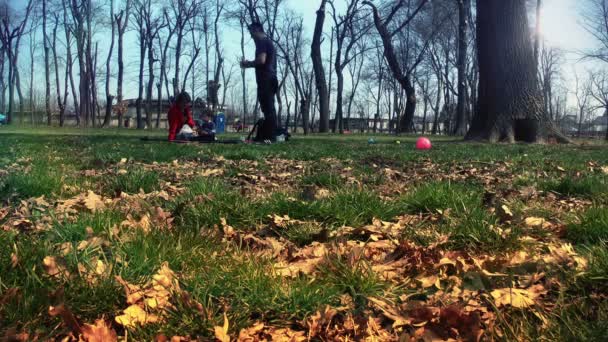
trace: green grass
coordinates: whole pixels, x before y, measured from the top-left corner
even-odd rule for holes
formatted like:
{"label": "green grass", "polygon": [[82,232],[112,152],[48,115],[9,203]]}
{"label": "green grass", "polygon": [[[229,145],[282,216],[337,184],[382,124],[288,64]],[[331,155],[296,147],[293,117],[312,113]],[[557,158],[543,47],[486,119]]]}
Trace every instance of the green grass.
{"label": "green grass", "polygon": [[[541,330],[539,320],[524,310],[500,310],[506,322],[503,339],[552,340],[600,340],[606,333],[608,306],[606,302],[608,265],[608,213],[605,207],[608,189],[606,176],[587,171],[589,161],[608,166],[608,156],[605,147],[464,144],[453,142],[451,137],[436,137],[433,151],[419,152],[412,148],[416,136],[399,136],[400,146],[392,136],[376,136],[377,145],[367,144],[368,135],[335,136],[329,135],[296,136],[291,143],[266,146],[234,145],[186,145],[140,141],[142,133],[127,130],[31,129],[1,127],[0,136],[0,170],[0,208],[12,209],[0,224],[9,223],[20,200],[43,195],[51,202],[76,195],[66,191],[64,185],[76,186],[81,193],[90,190],[111,198],[121,193],[151,192],[163,189],[166,180],[186,189],[182,194],[140,203],[143,211],[159,206],[175,217],[172,230],[162,230],[154,224],[149,233],[120,226],[129,214],[140,218],[139,208],[109,207],[96,213],[84,212],[69,218],[53,215],[53,209],[22,214],[37,223],[47,215],[46,230],[22,232],[0,229],[0,297],[10,288],[19,288],[19,293],[0,308],[0,332],[11,326],[19,331],[38,332],[42,341],[67,333],[67,329],[47,314],[49,306],[65,303],[84,324],[104,316],[110,320],[127,307],[124,289],[114,279],[118,275],[134,284],[145,284],[165,262],[180,276],[180,286],[205,307],[203,315],[177,299],[164,324],[147,326],[127,332],[133,340],[152,340],[160,333],[212,340],[214,326],[223,324],[224,311],[229,316],[232,335],[258,321],[272,326],[297,328],[311,315],[326,306],[339,307],[346,295],[353,299],[355,316],[368,317],[368,296],[398,298],[407,284],[395,284],[381,279],[367,258],[331,253],[314,274],[284,279],[273,270],[276,259],[255,255],[238,243],[225,243],[216,227],[224,217],[236,230],[249,233],[271,226],[271,215],[286,215],[304,222],[273,230],[276,237],[291,241],[297,247],[328,240],[328,246],[338,246],[343,240],[332,240],[330,233],[343,226],[362,227],[377,218],[388,222],[401,215],[420,215],[421,221],[408,226],[394,239],[429,246],[441,233],[450,236],[441,248],[475,254],[501,254],[521,247],[520,238],[533,230],[521,227],[520,219],[510,223],[501,222],[483,203],[484,191],[518,190],[529,185],[567,197],[592,200],[594,204],[581,212],[559,213],[559,218],[581,218],[567,226],[566,239],[575,243],[577,250],[590,261],[587,271],[561,270],[545,277],[557,277],[561,288],[553,288],[547,298],[556,302],[546,327]],[[260,196],[244,195],[233,179],[247,168],[240,160],[257,160],[259,175],[269,174],[273,158],[302,161],[306,167],[277,192]],[[507,160],[506,172],[522,176],[516,182],[484,185],[476,179],[456,182],[427,180],[455,166],[483,168]],[[218,156],[234,161],[222,177],[174,179],[172,169],[153,171],[143,164],[197,161],[202,165]],[[41,264],[46,256],[63,257],[72,279],[49,279]],[[79,273],[79,265],[91,265],[102,259],[112,270],[91,285]],[[556,214],[550,206],[532,208],[516,198],[513,210],[517,216],[537,216],[555,219]],[[329,197],[301,200],[301,189],[311,187],[330,189]],[[384,176],[382,168],[391,168],[410,175],[398,183]],[[77,249],[81,242],[90,238],[91,233],[107,242],[101,246]],[[435,172],[421,177],[413,174],[421,163],[435,162]],[[358,185],[349,185],[341,175],[340,167],[350,167]],[[82,170],[110,171],[102,176],[84,177]],[[391,187],[410,190],[400,195],[385,195]],[[534,234],[545,239],[556,239],[555,232]],[[166,133],[152,130],[142,134],[163,138]],[[565,168],[574,177],[566,177],[556,166]],[[12,267],[12,252],[19,256],[17,265]],[[63,295],[50,296],[61,287]],[[72,250],[65,254],[65,244],[72,245]],[[130,160],[126,165],[119,164],[122,158]]]}
{"label": "green grass", "polygon": [[131,194],[142,192],[147,193],[160,189],[160,177],[158,173],[154,171],[147,171],[139,167],[130,167],[132,168],[123,169],[123,172],[113,177],[109,177],[103,181],[103,188],[105,193],[114,194],[123,192]]}
{"label": "green grass", "polygon": [[574,223],[569,225],[567,231],[567,238],[576,243],[583,244],[581,243],[596,244],[603,241],[608,241],[608,207],[594,207],[589,209],[582,215],[580,223]]}
{"label": "green grass", "polygon": [[593,198],[603,199],[601,195],[605,194],[608,190],[608,177],[601,175],[591,175],[577,178],[568,177],[557,180],[552,180],[541,183],[541,188],[545,191],[550,191],[569,196],[577,196],[594,199]]}

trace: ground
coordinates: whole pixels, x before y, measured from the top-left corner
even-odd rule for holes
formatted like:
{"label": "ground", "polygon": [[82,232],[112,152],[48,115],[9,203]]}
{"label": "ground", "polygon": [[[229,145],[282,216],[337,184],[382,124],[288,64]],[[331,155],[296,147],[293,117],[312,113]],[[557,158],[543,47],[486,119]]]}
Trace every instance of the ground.
{"label": "ground", "polygon": [[608,147],[600,145],[555,146],[471,144],[437,138],[432,152],[414,151],[414,137],[375,137],[376,144],[368,144],[368,136],[332,136],[296,137],[292,142],[268,146],[228,145],[187,145],[140,141],[141,133],[94,130],[31,130],[0,128],[0,336],[9,340],[81,339],[90,341],[133,340],[343,341],[490,340],[603,340],[608,331]]}

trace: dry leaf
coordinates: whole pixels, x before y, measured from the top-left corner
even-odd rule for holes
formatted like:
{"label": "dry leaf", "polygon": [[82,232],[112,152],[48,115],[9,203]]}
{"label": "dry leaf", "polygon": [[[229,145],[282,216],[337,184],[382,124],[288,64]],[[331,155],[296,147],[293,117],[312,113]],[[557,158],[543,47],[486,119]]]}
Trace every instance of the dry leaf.
{"label": "dry leaf", "polygon": [[215,338],[222,342],[230,342],[230,336],[228,335],[229,325],[228,319],[226,313],[224,313],[224,322],[223,326],[215,326],[214,329],[215,334]]}
{"label": "dry leaf", "polygon": [[82,336],[86,342],[113,342],[117,341],[117,336],[116,332],[106,321],[102,319],[97,319],[94,325],[88,324],[84,324],[82,327]]}
{"label": "dry leaf", "polygon": [[66,278],[70,276],[70,274],[67,270],[63,261],[63,260],[53,256],[48,256],[43,259],[43,266],[47,274],[51,277],[61,277]]}
{"label": "dry leaf", "polygon": [[434,286],[438,289],[441,289],[441,286],[439,277],[435,275],[431,275],[433,276],[421,277],[416,278],[421,284],[422,288],[429,288]]}
{"label": "dry leaf", "polygon": [[148,313],[138,305],[132,305],[123,311],[123,315],[117,316],[115,319],[116,322],[128,328],[133,328],[139,325],[144,325],[148,323],[155,323],[160,321],[160,318],[156,315]]}
{"label": "dry leaf", "polygon": [[535,285],[528,289],[523,289],[507,288],[497,289],[491,292],[491,295],[494,299],[496,306],[500,308],[509,305],[518,308],[527,308],[535,304],[536,300],[542,295],[547,293],[547,292],[542,285]]}
{"label": "dry leaf", "polygon": [[525,219],[525,225],[529,227],[542,227],[546,220],[544,218],[534,217],[529,217]]}
{"label": "dry leaf", "polygon": [[105,204],[100,196],[89,190],[84,200],[85,207],[93,212],[95,212],[101,210],[105,208]]}

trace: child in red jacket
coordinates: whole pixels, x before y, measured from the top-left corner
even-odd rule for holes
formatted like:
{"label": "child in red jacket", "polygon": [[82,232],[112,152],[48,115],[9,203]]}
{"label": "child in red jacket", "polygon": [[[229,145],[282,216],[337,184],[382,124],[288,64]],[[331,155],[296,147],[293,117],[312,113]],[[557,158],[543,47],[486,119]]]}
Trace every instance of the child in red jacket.
{"label": "child in red jacket", "polygon": [[187,92],[183,92],[178,95],[174,104],[170,107],[168,114],[169,130],[169,134],[168,141],[175,141],[178,133],[182,128],[186,124],[194,129],[195,125],[193,118],[191,107],[191,100],[190,96]]}

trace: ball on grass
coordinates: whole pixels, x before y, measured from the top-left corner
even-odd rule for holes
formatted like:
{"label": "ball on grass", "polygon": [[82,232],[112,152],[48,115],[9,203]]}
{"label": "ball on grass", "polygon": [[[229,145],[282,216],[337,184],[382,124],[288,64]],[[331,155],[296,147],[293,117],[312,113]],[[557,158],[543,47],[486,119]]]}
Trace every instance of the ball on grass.
{"label": "ball on grass", "polygon": [[396,142],[397,145],[400,145],[401,143],[398,139]]}
{"label": "ball on grass", "polygon": [[422,137],[418,139],[416,143],[416,149],[419,150],[429,150],[432,148],[432,144],[430,140],[429,139],[425,137]]}

